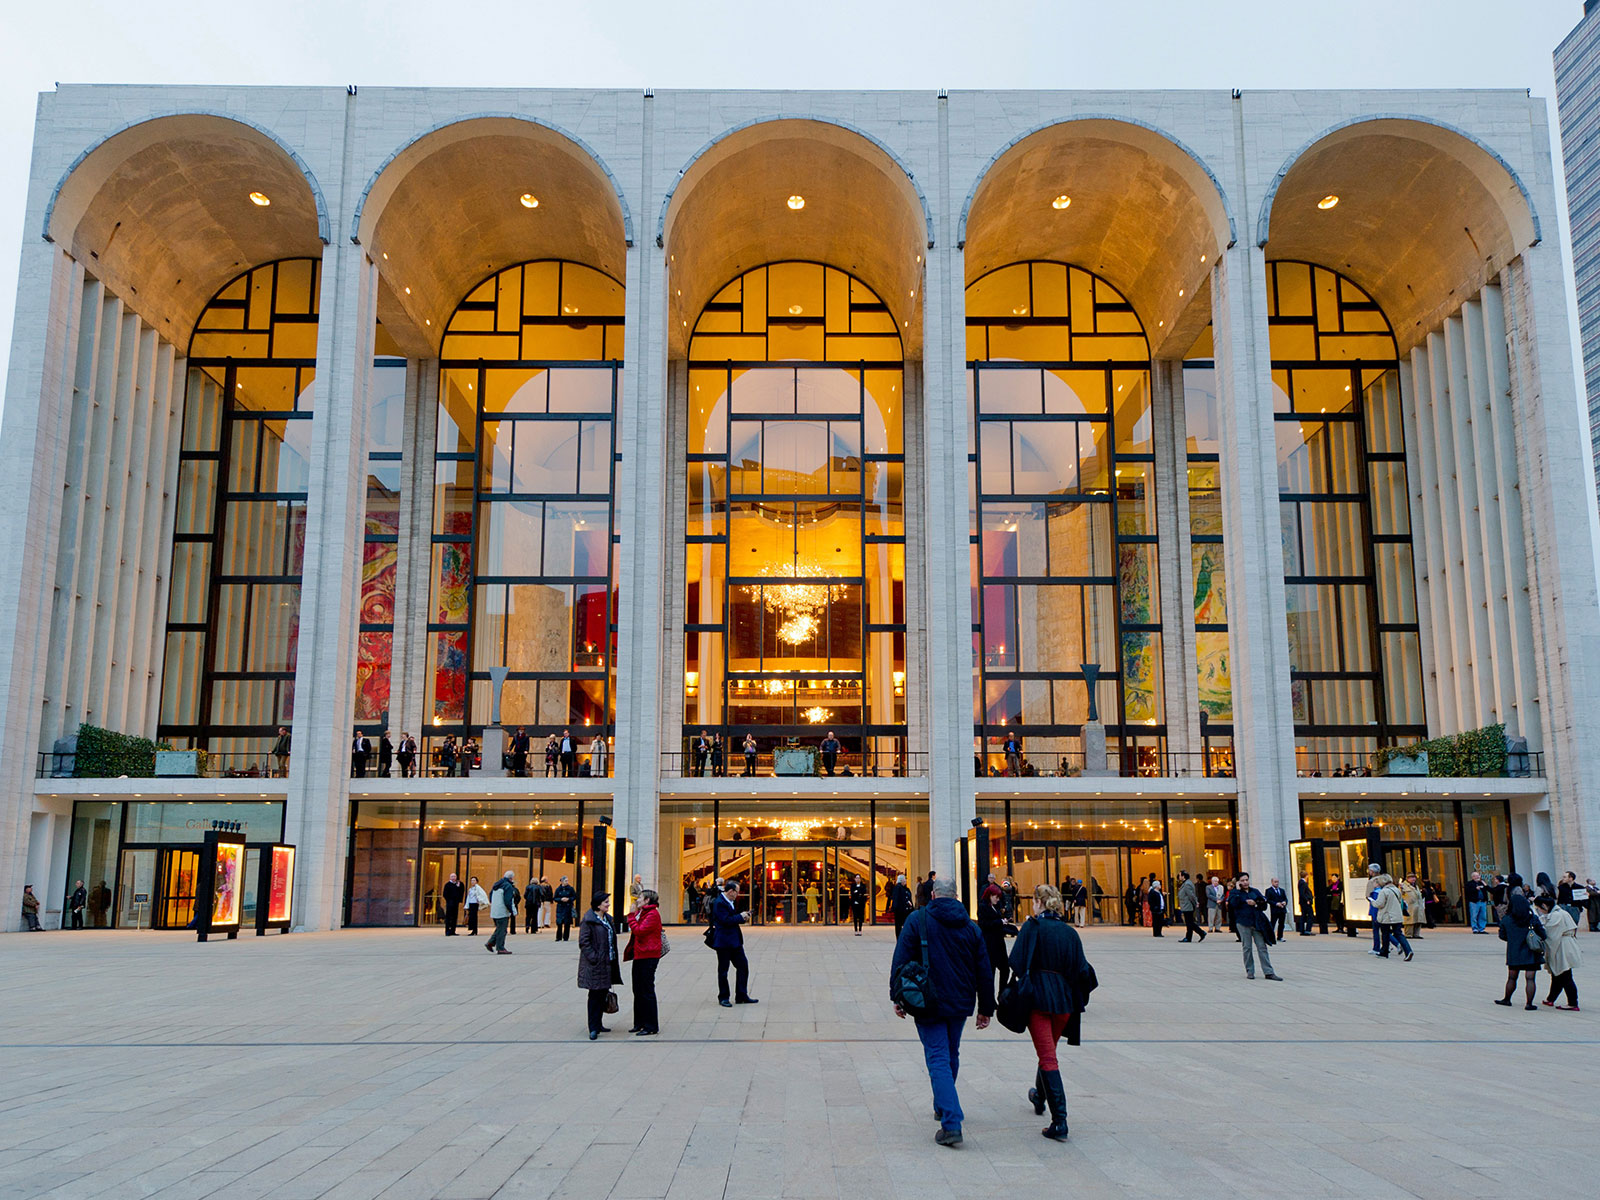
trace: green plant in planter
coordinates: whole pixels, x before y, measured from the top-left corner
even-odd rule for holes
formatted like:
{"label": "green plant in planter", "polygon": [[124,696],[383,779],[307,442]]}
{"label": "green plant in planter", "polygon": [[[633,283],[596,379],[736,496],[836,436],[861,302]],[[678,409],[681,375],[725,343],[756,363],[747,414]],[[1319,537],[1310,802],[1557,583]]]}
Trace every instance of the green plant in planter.
{"label": "green plant in planter", "polygon": [[118,733],[83,723],[77,731],[77,748],[73,775],[78,778],[115,778],[123,775],[132,778],[148,778],[154,776],[155,743],[150,739]]}
{"label": "green plant in planter", "polygon": [[1402,746],[1387,746],[1379,748],[1373,755],[1373,769],[1376,774],[1386,774],[1391,763],[1400,759],[1414,759],[1427,750],[1429,743],[1417,742]]}

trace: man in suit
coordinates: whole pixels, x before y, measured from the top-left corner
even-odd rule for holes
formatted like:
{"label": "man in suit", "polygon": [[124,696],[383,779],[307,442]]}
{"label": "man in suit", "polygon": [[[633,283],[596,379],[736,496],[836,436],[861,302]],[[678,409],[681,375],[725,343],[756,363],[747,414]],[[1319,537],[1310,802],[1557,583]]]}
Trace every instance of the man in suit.
{"label": "man in suit", "polygon": [[577,757],[576,744],[569,729],[563,731],[559,745],[559,754],[562,777],[571,778],[576,776],[576,761]]}
{"label": "man in suit", "polygon": [[464,895],[464,889],[458,878],[457,874],[452,872],[441,890],[441,896],[445,929],[445,936],[456,936],[456,930],[459,908]]}
{"label": "man in suit", "polygon": [[1289,900],[1288,896],[1277,878],[1272,878],[1269,887],[1263,895],[1269,907],[1270,924],[1275,940],[1283,939]]}
{"label": "man in suit", "polygon": [[378,777],[387,779],[390,775],[394,749],[388,729],[380,734],[378,749]]}
{"label": "man in suit", "polygon": [[365,778],[368,762],[371,752],[371,742],[359,728],[355,733],[352,745],[351,763],[352,767],[352,778]]}
{"label": "man in suit", "polygon": [[1270,933],[1270,919],[1267,909],[1267,901],[1261,892],[1251,887],[1249,873],[1240,873],[1230,896],[1230,907],[1242,946],[1247,979],[1253,980],[1255,976],[1253,953],[1259,954],[1266,980],[1282,981],[1273,970],[1267,950]]}
{"label": "man in suit", "polygon": [[[717,953],[719,993],[719,1004],[723,1007],[732,1007],[734,1003],[743,1004],[759,1003],[748,992],[749,966],[743,946],[742,925],[749,920],[749,914],[738,910],[735,902],[738,890],[737,881],[729,881],[723,885],[723,892],[713,898],[709,915],[711,927],[710,945]],[[731,965],[735,971],[735,988],[730,1001],[728,973]]]}
{"label": "man in suit", "polygon": [[512,739],[511,745],[512,765],[513,774],[518,777],[523,777],[527,775],[528,758],[530,747],[530,739],[524,727],[518,727]]}
{"label": "man in suit", "polygon": [[1297,933],[1302,936],[1313,936],[1314,904],[1314,893],[1311,876],[1307,875],[1298,881],[1298,907],[1299,911],[1296,922]]}

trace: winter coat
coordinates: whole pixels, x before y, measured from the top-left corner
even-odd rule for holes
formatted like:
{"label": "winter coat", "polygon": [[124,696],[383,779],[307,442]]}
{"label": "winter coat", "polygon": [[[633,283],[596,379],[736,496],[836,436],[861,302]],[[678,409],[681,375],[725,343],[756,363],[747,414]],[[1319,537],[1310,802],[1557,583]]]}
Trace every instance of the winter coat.
{"label": "winter coat", "polygon": [[606,917],[592,908],[584,914],[579,931],[579,953],[577,983],[579,988],[587,990],[607,990],[621,981],[614,930]]}
{"label": "winter coat", "polygon": [[1424,919],[1424,904],[1420,890],[1407,882],[1397,885],[1400,895],[1406,905],[1407,911],[1404,917],[1395,917],[1394,921],[1402,921],[1414,927]]}
{"label": "winter coat", "polygon": [[894,915],[903,917],[912,910],[914,903],[910,888],[905,884],[897,882],[890,887],[889,900],[889,908]]}
{"label": "winter coat", "polygon": [[657,959],[661,958],[663,927],[657,906],[648,904],[626,915],[626,920],[633,935],[633,959]]}
{"label": "winter coat", "polygon": [[1579,967],[1581,961],[1577,923],[1560,906],[1539,917],[1547,939],[1544,955],[1545,968],[1554,976]]}
{"label": "winter coat", "polygon": [[1180,912],[1193,912],[1196,908],[1196,892],[1194,882],[1187,879],[1178,889],[1178,908]]}
{"label": "winter coat", "polygon": [[1166,899],[1164,894],[1158,887],[1151,887],[1145,894],[1145,901],[1152,915],[1162,915],[1166,910]]}
{"label": "winter coat", "polygon": [[493,886],[490,913],[492,919],[508,918],[514,916],[518,907],[519,893],[514,881],[503,878]]}
{"label": "winter coat", "polygon": [[897,944],[890,969],[891,998],[900,967],[912,959],[921,959],[921,938],[927,936],[929,968],[934,1001],[933,1009],[920,1019],[933,1022],[965,1017],[976,1010],[987,1017],[995,1012],[993,973],[983,939],[963,905],[953,897],[934,897],[926,907],[908,919]]}
{"label": "winter coat", "polygon": [[1399,925],[1406,919],[1403,910],[1403,902],[1401,892],[1392,883],[1383,887],[1378,894],[1377,907],[1375,919],[1379,925]]}
{"label": "winter coat", "polygon": [[1533,928],[1541,937],[1545,937],[1545,929],[1539,918],[1534,914],[1526,896],[1519,891],[1512,891],[1509,896],[1507,913],[1499,921],[1499,938],[1506,942],[1506,966],[1513,970],[1535,970],[1541,965],[1542,954],[1527,947],[1526,936],[1528,928]]}
{"label": "winter coat", "polygon": [[733,949],[743,945],[742,916],[723,893],[713,897],[708,913],[708,918],[712,928],[711,949]]}
{"label": "winter coat", "polygon": [[[1018,976],[1027,973],[1035,1011],[1059,1015],[1077,1015],[1086,1007],[1088,966],[1077,931],[1064,919],[1047,910],[1028,919],[1020,930],[1010,954],[1010,966]],[[1068,1029],[1069,1044],[1077,1044],[1075,1029]]]}
{"label": "winter coat", "polygon": [[556,918],[558,922],[570,923],[572,920],[577,891],[569,884],[563,884],[554,890],[553,897],[556,907]]}
{"label": "winter coat", "polygon": [[443,885],[441,891],[441,898],[444,905],[452,908],[458,906],[462,901],[465,889],[459,881],[453,882],[447,880]]}
{"label": "winter coat", "polygon": [[476,905],[481,907],[489,902],[488,896],[478,884],[473,884],[468,891],[466,898],[468,906]]}

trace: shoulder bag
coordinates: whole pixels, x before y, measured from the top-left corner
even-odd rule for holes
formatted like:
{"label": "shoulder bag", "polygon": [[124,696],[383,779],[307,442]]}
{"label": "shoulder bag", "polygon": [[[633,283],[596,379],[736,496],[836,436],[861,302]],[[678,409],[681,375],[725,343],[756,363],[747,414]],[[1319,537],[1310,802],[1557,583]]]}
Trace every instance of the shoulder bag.
{"label": "shoulder bag", "polygon": [[892,998],[901,1008],[914,1017],[925,1015],[932,1012],[937,1004],[933,989],[926,926],[927,918],[924,914],[918,925],[920,956],[903,963],[893,979]]}
{"label": "shoulder bag", "polygon": [[620,1005],[619,998],[615,990],[607,990],[603,1008],[605,1013],[609,1015],[614,1015],[619,1011]]}
{"label": "shoulder bag", "polygon": [[663,927],[660,937],[660,950],[659,957],[664,957],[670,952],[670,944],[666,930]]}
{"label": "shoulder bag", "polygon": [[1533,927],[1531,921],[1525,933],[1525,943],[1528,950],[1536,955],[1542,954],[1545,948],[1545,941]]}
{"label": "shoulder bag", "polygon": [[1034,996],[1029,982],[1032,965],[1041,932],[1036,927],[1023,972],[1015,977],[1003,988],[997,1001],[996,1017],[1005,1028],[1015,1033],[1021,1033],[1027,1030],[1034,1004]]}

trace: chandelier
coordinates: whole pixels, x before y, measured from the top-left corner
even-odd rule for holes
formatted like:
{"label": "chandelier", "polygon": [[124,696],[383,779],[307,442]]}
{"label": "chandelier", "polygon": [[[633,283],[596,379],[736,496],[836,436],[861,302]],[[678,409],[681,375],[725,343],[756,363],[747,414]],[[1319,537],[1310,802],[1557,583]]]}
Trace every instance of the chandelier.
{"label": "chandelier", "polygon": [[780,839],[786,841],[799,841],[808,839],[813,831],[822,827],[824,823],[819,820],[783,820],[778,823],[779,835]]}
{"label": "chandelier", "polygon": [[[784,643],[799,646],[815,638],[821,627],[820,618],[824,611],[829,597],[829,588],[824,585],[792,582],[761,585],[764,607],[783,620],[777,635]],[[795,578],[829,578],[824,568],[809,560],[796,560],[792,567],[778,564],[766,564],[759,574],[791,580]]]}
{"label": "chandelier", "polygon": [[821,723],[827,719],[829,715],[829,710],[820,706],[814,706],[804,710],[802,714],[810,723],[817,724]]}

